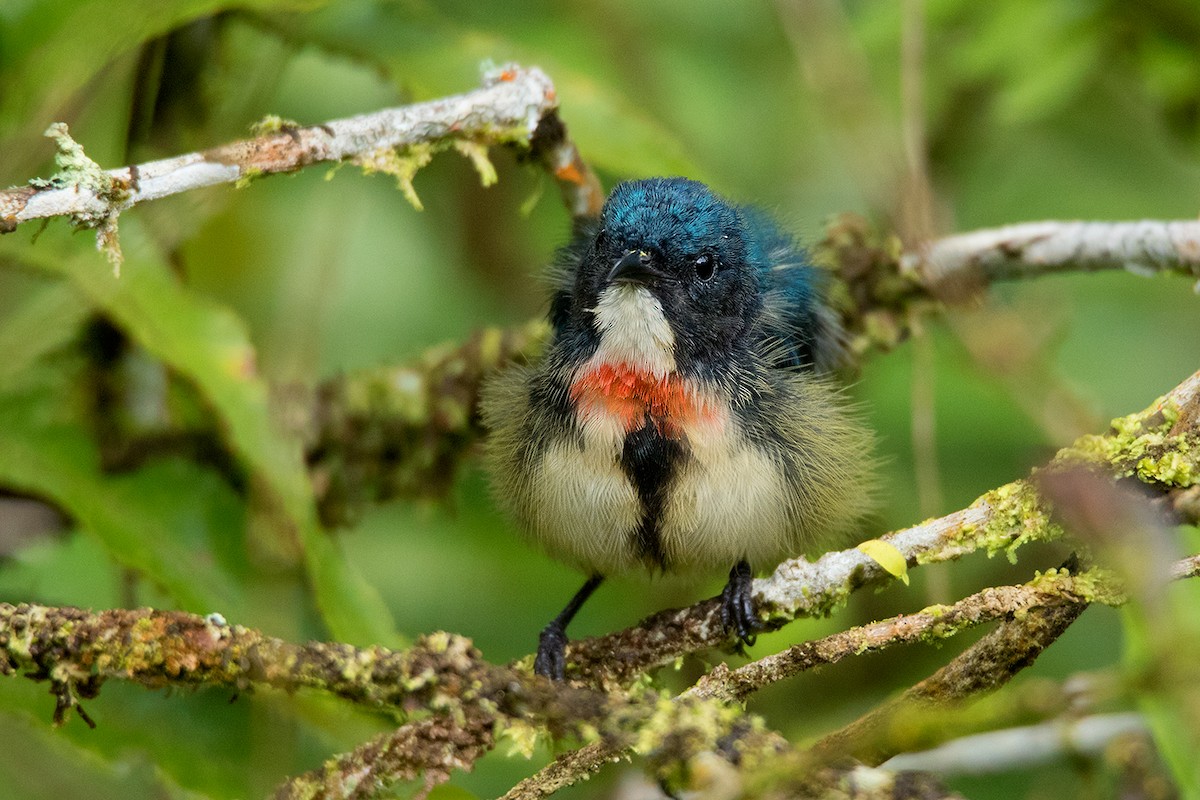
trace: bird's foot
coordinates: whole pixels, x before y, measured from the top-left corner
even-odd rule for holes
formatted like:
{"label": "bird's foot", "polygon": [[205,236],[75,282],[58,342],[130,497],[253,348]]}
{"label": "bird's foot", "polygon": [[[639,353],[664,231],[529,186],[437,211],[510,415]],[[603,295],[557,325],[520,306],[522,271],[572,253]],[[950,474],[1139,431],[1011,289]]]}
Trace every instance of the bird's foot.
{"label": "bird's foot", "polygon": [[753,576],[749,563],[743,560],[731,569],[728,582],[722,591],[721,600],[721,619],[726,632],[737,634],[737,651],[744,653],[744,646],[753,646],[756,640],[756,634],[766,628],[755,612],[751,591]]}
{"label": "bird's foot", "polygon": [[534,664],[535,673],[557,681],[564,680],[565,662],[565,649],[568,639],[565,632],[567,626],[583,604],[604,580],[602,575],[592,575],[569,602],[562,612],[545,627],[539,637],[539,644]]}
{"label": "bird's foot", "polygon": [[547,677],[555,681],[560,681],[564,680],[565,664],[565,649],[568,639],[565,633],[565,627],[556,620],[546,626],[540,634],[538,648],[534,663],[535,674]]}

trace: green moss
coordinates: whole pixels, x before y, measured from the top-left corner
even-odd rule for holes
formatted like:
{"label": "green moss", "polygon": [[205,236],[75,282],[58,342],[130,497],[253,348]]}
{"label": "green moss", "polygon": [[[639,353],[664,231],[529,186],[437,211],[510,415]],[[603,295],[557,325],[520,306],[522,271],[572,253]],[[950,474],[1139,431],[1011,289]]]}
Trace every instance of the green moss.
{"label": "green moss", "polygon": [[538,746],[545,737],[545,733],[542,729],[523,720],[510,717],[499,731],[499,737],[509,740],[509,745],[506,755],[509,757],[520,756],[528,760],[532,758]]}
{"label": "green moss", "polygon": [[[1016,563],[1016,549],[1031,541],[1052,541],[1064,535],[1061,526],[1051,520],[1048,510],[1029,481],[1021,480],[1004,485],[981,496],[970,508],[988,507],[984,524],[964,523],[948,537],[951,542],[960,542],[966,550],[984,549],[990,557],[1003,551],[1011,562]],[[918,563],[933,563],[946,559],[942,548],[918,556]]]}
{"label": "green moss", "polygon": [[396,178],[399,187],[405,197],[416,210],[423,211],[423,205],[414,188],[413,181],[418,171],[429,164],[436,153],[448,146],[446,142],[418,142],[400,149],[384,148],[352,158],[351,161],[361,167],[366,175],[381,173],[391,175]]}
{"label": "green moss", "polygon": [[1145,411],[1112,420],[1109,434],[1084,436],[1057,454],[1055,465],[1105,465],[1121,478],[1135,476],[1145,482],[1175,487],[1194,486],[1200,478],[1200,461],[1194,435],[1170,433],[1181,412],[1177,405],[1160,398]]}
{"label": "green moss", "polygon": [[1094,566],[1074,574],[1064,568],[1055,568],[1036,572],[1029,585],[1034,588],[1051,593],[1060,594],[1068,594],[1090,603],[1097,603],[1110,606],[1119,606],[1127,602],[1128,597],[1120,588],[1120,582],[1115,572],[1099,567]]}
{"label": "green moss", "polygon": [[481,185],[485,187],[491,186],[498,182],[498,176],[495,167],[489,159],[487,146],[475,141],[462,139],[454,142],[454,149],[468,159],[480,177]]}
{"label": "green moss", "polygon": [[256,180],[265,174],[262,169],[251,167],[242,167],[240,175],[234,184],[236,189],[243,189],[247,187]]}
{"label": "green moss", "polygon": [[44,135],[53,140],[56,148],[55,163],[58,171],[48,180],[36,179],[29,183],[38,188],[54,187],[58,188],[75,187],[88,189],[109,203],[119,203],[128,198],[128,191],[85,153],[83,147],[71,137],[66,123],[56,122],[48,127]]}
{"label": "green moss", "polygon": [[251,133],[255,136],[260,136],[282,132],[299,128],[300,124],[294,120],[283,118],[277,115],[269,114],[251,125]]}
{"label": "green moss", "polygon": [[1141,458],[1136,464],[1136,473],[1140,479],[1146,482],[1155,482],[1175,487],[1186,488],[1196,484],[1198,467],[1196,456],[1188,442],[1181,442],[1177,450],[1154,457],[1149,456]]}

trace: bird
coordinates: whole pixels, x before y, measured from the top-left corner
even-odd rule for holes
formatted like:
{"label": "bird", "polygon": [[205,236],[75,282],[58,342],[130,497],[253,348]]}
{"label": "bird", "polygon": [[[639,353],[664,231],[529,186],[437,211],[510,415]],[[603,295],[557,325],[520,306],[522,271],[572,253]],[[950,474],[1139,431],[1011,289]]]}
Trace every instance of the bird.
{"label": "bird", "polygon": [[583,586],[540,634],[533,670],[556,681],[565,678],[566,627],[606,577],[631,573],[706,576],[730,571],[720,599],[721,623],[740,649],[765,628],[755,609],[751,589],[754,575],[800,554],[843,543],[861,520],[870,494],[874,439],[833,374],[845,355],[845,336],[828,301],[828,276],[764,210],[726,200],[703,183],[678,176],[621,182],[612,189],[598,216],[579,224],[551,268],[550,337],[539,359],[499,371],[482,387],[480,409],[485,431],[484,460],[495,497],[530,542],[588,576]]}

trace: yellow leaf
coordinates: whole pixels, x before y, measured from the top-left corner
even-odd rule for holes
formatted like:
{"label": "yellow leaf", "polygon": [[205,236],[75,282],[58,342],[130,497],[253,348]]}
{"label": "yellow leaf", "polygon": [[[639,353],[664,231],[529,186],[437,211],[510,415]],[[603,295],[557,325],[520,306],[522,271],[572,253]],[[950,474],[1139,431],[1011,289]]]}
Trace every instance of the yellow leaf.
{"label": "yellow leaf", "polygon": [[890,543],[879,539],[872,539],[858,545],[857,549],[876,561],[885,571],[901,580],[905,585],[909,584],[906,559],[899,549]]}

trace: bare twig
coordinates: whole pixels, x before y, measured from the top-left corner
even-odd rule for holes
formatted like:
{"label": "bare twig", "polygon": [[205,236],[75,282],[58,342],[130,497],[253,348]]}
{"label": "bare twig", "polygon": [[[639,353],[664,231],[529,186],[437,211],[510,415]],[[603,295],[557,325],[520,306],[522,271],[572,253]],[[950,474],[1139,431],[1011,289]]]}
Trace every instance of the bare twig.
{"label": "bare twig", "polygon": [[987,282],[1028,277],[1062,271],[1124,269],[1140,274],[1170,272],[1200,277],[1200,221],[1148,221],[1134,222],[1032,222],[950,236],[934,241],[922,250],[905,255],[903,262],[906,268],[919,270],[928,284],[935,285],[960,272],[977,269]]}
{"label": "bare twig", "polygon": [[598,216],[605,198],[599,179],[584,160],[576,147],[566,134],[566,129],[556,112],[545,114],[534,135],[531,145],[532,153],[554,177],[559,186],[563,200],[569,212],[576,221]]}
{"label": "bare twig", "polygon": [[1052,720],[1039,724],[977,734],[950,741],[931,750],[897,755],[880,765],[885,770],[916,770],[946,775],[967,774],[975,775],[996,773],[1048,763],[1062,758],[1080,756],[1097,757],[1114,739],[1132,734],[1149,736],[1148,728],[1141,714],[1127,712]]}

